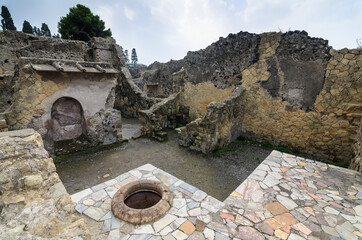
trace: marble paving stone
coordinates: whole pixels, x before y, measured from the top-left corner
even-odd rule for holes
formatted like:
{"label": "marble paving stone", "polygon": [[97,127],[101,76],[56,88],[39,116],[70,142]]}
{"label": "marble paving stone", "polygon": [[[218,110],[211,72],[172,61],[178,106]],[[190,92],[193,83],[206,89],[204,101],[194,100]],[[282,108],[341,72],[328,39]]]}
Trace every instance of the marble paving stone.
{"label": "marble paving stone", "polygon": [[343,239],[354,240],[358,240],[358,237],[351,232],[344,228],[338,225],[338,226],[335,227],[335,229],[338,233]]}
{"label": "marble paving stone", "polygon": [[90,197],[92,199],[96,202],[99,201],[108,196],[107,192],[103,189],[102,189],[98,191],[93,193]]}
{"label": "marble paving stone", "polygon": [[195,187],[189,184],[184,182],[185,183],[180,184],[179,186],[184,189],[190,192],[190,193],[194,193],[199,190]]}
{"label": "marble paving stone", "polygon": [[[243,239],[318,239],[316,235],[322,239],[357,239],[362,236],[362,175],[353,171],[298,157],[288,154],[273,151],[237,189],[223,202],[219,201],[193,186],[149,164],[145,165],[88,189],[72,195],[71,197],[78,211],[98,221],[102,222],[100,232],[107,234],[109,239],[136,239],[159,240],[192,239],[190,240],[207,239],[219,240],[226,239],[238,240]],[[169,186],[174,196],[173,205],[165,216],[154,222],[138,226],[126,223],[114,217],[110,210],[111,197],[121,186],[137,179],[145,178],[160,181]],[[104,236],[98,238],[104,239]]]}
{"label": "marble paving stone", "polygon": [[199,202],[203,200],[207,195],[206,193],[200,190],[198,190],[194,192],[191,198],[196,201]]}
{"label": "marble paving stone", "polygon": [[165,185],[170,186],[178,181],[179,180],[175,177],[167,173],[162,170],[158,169],[157,169],[153,171],[153,173],[159,180],[165,184]]}
{"label": "marble paving stone", "polygon": [[182,240],[187,239],[188,235],[187,235],[181,231],[179,230],[177,230],[173,232],[172,235],[173,236],[177,239],[175,240]]}
{"label": "marble paving stone", "polygon": [[175,220],[177,219],[177,217],[173,215],[169,214],[167,214],[159,220],[157,221],[153,224],[153,228],[154,228],[156,233],[158,232],[171,223]]}
{"label": "marble paving stone", "polygon": [[90,188],[86,188],[88,189],[83,190],[72,195],[71,194],[71,199],[74,203],[78,203],[81,199],[93,193],[93,192]]}
{"label": "marble paving stone", "polygon": [[181,231],[188,235],[190,235],[194,232],[196,228],[192,222],[188,220],[187,219],[184,223],[183,222],[179,228]]}
{"label": "marble paving stone", "polygon": [[82,213],[89,207],[83,204],[79,203],[75,206],[76,211],[80,213]]}
{"label": "marble paving stone", "polygon": [[111,230],[109,234],[107,240],[120,240],[120,234],[118,230]]}
{"label": "marble paving stone", "polygon": [[221,209],[224,205],[225,204],[216,199],[210,196],[207,196],[201,204],[201,207],[206,209],[212,212],[216,212]]}
{"label": "marble paving stone", "polygon": [[279,180],[273,176],[272,176],[268,174],[263,181],[263,183],[269,187],[272,187],[278,184],[279,184]]}
{"label": "marble paving stone", "polygon": [[170,226],[166,226],[166,227],[162,229],[159,233],[160,235],[165,236],[172,232],[173,230]]}
{"label": "marble paving stone", "polygon": [[277,199],[284,207],[285,207],[289,210],[291,210],[299,206],[292,200],[286,197],[279,195],[278,194]]}
{"label": "marble paving stone", "polygon": [[186,200],[182,198],[178,198],[173,200],[173,204],[172,206],[177,209],[179,209],[186,205]]}
{"label": "marble paving stone", "polygon": [[115,178],[117,181],[119,183],[132,176],[131,175],[128,171],[127,173],[122,174],[118,176]]}
{"label": "marble paving stone", "polygon": [[156,167],[148,163],[148,164],[143,165],[143,166],[137,168],[138,170],[143,171],[147,171],[151,172],[157,169]]}
{"label": "marble paving stone", "polygon": [[145,224],[147,225],[142,225],[135,230],[134,233],[137,234],[154,234],[155,232],[153,228],[150,224]]}
{"label": "marble paving stone", "polygon": [[91,188],[93,192],[96,192],[107,187],[108,185],[105,183],[101,183],[92,187]]}
{"label": "marble paving stone", "polygon": [[82,213],[93,219],[97,221],[101,219],[107,212],[106,210],[100,208],[96,208],[92,206],[89,207]]}
{"label": "marble paving stone", "polygon": [[148,240],[153,236],[150,234],[134,234],[136,235],[131,235],[129,239],[128,237],[128,240]]}
{"label": "marble paving stone", "polygon": [[205,237],[206,237],[206,239],[210,240],[214,240],[215,234],[215,232],[211,229],[206,227],[203,232]]}

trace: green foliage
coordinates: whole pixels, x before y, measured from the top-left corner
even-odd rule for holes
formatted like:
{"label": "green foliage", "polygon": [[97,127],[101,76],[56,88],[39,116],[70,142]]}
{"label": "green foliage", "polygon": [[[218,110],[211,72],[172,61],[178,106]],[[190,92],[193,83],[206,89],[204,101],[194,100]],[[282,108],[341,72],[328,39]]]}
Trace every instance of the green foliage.
{"label": "green foliage", "polygon": [[65,39],[69,39],[85,41],[89,41],[93,37],[110,37],[112,34],[110,29],[105,30],[105,25],[104,21],[100,19],[98,15],[94,15],[89,8],[84,6],[78,3],[76,7],[70,8],[70,12],[66,16],[61,18],[58,24],[58,31],[61,35],[61,37]]}
{"label": "green foliage", "polygon": [[51,37],[51,33],[47,25],[48,24],[42,23],[41,32],[41,36],[44,36]]}
{"label": "green foliage", "polygon": [[220,148],[218,148],[213,152],[214,156],[219,157],[220,157],[226,153],[226,152],[230,151],[230,150],[229,146],[224,146]]}
{"label": "green foliage", "polygon": [[33,28],[28,21],[25,20],[23,23],[23,26],[22,31],[25,33],[33,34]]}
{"label": "green foliage", "polygon": [[2,8],[1,15],[3,19],[1,21],[2,29],[5,30],[17,30],[13,22],[13,20],[9,11],[7,7],[6,6],[2,6]]}
{"label": "green foliage", "polygon": [[126,64],[128,64],[130,62],[129,57],[128,51],[127,48],[124,52]]}
{"label": "green foliage", "polygon": [[136,65],[138,61],[137,52],[136,54],[136,50],[134,47],[132,50],[131,56],[131,60],[133,65]]}
{"label": "green foliage", "polygon": [[41,30],[35,26],[33,28],[33,34],[36,35],[41,35]]}

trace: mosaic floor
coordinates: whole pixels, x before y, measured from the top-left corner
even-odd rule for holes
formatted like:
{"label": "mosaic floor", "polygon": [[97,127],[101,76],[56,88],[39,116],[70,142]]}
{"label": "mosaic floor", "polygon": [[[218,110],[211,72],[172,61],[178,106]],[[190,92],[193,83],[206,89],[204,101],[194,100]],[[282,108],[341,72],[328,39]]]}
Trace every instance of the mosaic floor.
{"label": "mosaic floor", "polygon": [[[137,240],[213,239],[217,240],[232,239],[362,239],[362,174],[351,170],[337,167],[279,152],[274,150],[237,189],[223,202],[216,199],[204,192],[149,164],[142,166],[103,183],[84,190],[71,196],[78,212],[87,216],[96,221],[103,222],[101,233],[110,240],[116,239]],[[111,198],[121,186],[138,179],[151,179],[161,181],[171,189],[174,195],[173,206],[164,217],[152,223],[136,226],[119,220],[113,216],[110,210]]]}

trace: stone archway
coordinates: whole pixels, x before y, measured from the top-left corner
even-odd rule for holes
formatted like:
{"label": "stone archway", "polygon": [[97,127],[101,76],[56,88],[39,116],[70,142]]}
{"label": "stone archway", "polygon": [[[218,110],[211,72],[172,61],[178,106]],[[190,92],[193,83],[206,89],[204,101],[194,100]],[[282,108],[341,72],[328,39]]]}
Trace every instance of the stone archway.
{"label": "stone archway", "polygon": [[52,107],[51,114],[52,137],[54,142],[66,140],[74,139],[81,136],[81,135],[86,133],[86,129],[82,106],[76,99],[68,97],[62,97],[55,101]]}

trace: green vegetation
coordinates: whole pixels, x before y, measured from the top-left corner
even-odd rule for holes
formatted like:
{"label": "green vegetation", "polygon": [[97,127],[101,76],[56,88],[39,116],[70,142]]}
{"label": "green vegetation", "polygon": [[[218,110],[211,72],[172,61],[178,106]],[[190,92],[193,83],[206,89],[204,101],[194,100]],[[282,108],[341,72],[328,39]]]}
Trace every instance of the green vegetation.
{"label": "green vegetation", "polygon": [[58,30],[62,38],[67,39],[79,40],[88,42],[93,37],[108,37],[113,36],[110,29],[105,30],[105,23],[98,15],[94,15],[89,8],[78,3],[76,7],[70,8],[70,12],[65,16],[67,17],[62,17],[58,24]]}
{"label": "green vegetation", "polygon": [[1,21],[2,28],[5,32],[5,30],[11,30],[9,31],[16,30],[17,30],[13,22],[13,20],[9,11],[7,7],[6,6],[2,6],[1,11],[1,15],[3,19]]}
{"label": "green vegetation", "polygon": [[136,54],[136,50],[134,47],[132,50],[131,56],[131,60],[133,65],[136,65],[138,61],[137,52]]}
{"label": "green vegetation", "polygon": [[33,28],[28,21],[24,21],[23,24],[22,32],[23,31],[25,33],[33,34]]}

